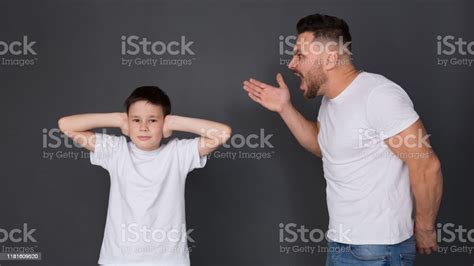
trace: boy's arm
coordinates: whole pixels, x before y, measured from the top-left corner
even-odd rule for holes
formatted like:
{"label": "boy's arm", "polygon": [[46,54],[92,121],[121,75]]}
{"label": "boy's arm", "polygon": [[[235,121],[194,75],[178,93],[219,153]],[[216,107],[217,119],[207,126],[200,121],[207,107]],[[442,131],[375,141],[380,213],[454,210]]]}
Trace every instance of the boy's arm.
{"label": "boy's arm", "polygon": [[61,131],[79,145],[93,152],[95,147],[95,133],[90,130],[94,128],[115,127],[120,127],[125,135],[128,135],[127,120],[127,113],[92,113],[90,114],[81,114],[63,117],[58,120],[58,126]]}
{"label": "boy's arm", "polygon": [[200,136],[199,147],[199,155],[203,156],[208,154],[215,150],[229,139],[231,135],[231,128],[227,125],[212,121],[201,119],[170,115],[166,115],[163,131],[164,137],[169,137],[173,131],[182,131],[196,134]]}

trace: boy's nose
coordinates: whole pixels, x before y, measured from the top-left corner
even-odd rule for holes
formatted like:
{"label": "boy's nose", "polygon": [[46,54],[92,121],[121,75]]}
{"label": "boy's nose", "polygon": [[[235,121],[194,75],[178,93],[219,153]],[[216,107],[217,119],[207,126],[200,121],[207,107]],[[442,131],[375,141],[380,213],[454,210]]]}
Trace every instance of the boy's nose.
{"label": "boy's nose", "polygon": [[147,131],[148,129],[147,125],[145,124],[147,123],[142,123],[140,126],[140,130],[143,131]]}

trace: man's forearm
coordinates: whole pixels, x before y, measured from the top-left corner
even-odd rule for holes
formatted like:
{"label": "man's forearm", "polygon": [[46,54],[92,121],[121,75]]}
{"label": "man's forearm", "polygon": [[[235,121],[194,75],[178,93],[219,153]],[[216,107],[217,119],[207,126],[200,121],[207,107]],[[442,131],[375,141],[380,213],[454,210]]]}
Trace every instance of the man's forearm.
{"label": "man's forearm", "polygon": [[290,130],[297,140],[299,144],[309,151],[318,156],[321,157],[321,151],[318,142],[317,138],[318,134],[318,130],[316,122],[310,121],[303,117],[303,115],[295,109],[293,105],[290,103],[282,109],[279,113],[281,117]]}
{"label": "man's forearm", "polygon": [[415,223],[417,229],[426,230],[434,230],[436,219],[440,205],[443,187],[443,181],[441,169],[438,159],[435,158],[433,163],[423,171],[410,171],[412,186],[412,190],[415,200]]}
{"label": "man's forearm", "polygon": [[69,116],[61,118],[58,122],[60,130],[64,132],[67,131],[79,132],[86,131],[96,128],[113,127],[120,127],[124,118],[124,113],[90,113],[88,114],[81,114]]}

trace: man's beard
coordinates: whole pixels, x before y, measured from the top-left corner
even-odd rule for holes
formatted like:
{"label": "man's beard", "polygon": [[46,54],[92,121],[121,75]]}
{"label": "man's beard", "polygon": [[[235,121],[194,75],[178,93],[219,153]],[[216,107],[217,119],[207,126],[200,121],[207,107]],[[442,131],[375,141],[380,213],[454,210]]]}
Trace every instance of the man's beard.
{"label": "man's beard", "polygon": [[305,91],[304,96],[307,99],[312,99],[318,96],[318,90],[319,92],[321,86],[327,81],[327,77],[326,76],[322,70],[322,67],[318,67],[318,68],[308,73],[306,82],[307,86],[307,90]]}

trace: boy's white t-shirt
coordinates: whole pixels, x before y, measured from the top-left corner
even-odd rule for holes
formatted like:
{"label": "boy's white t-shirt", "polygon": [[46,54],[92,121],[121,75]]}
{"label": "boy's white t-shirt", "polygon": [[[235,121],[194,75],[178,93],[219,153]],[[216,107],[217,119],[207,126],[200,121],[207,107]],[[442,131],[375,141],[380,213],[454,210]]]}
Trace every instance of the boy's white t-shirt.
{"label": "boy's white t-shirt", "polygon": [[174,139],[152,151],[141,150],[123,136],[118,136],[96,133],[95,151],[90,153],[90,160],[92,164],[101,166],[110,173],[110,191],[106,225],[98,264],[131,264],[164,265],[190,265],[187,241],[187,233],[185,219],[185,182],[187,174],[195,168],[202,168],[206,163],[207,156],[200,157],[198,152],[199,138],[178,140]]}
{"label": "boy's white t-shirt", "polygon": [[327,184],[327,202],[330,220],[328,234],[329,240],[349,244],[394,244],[402,242],[413,235],[413,226],[412,213],[413,207],[408,168],[400,158],[396,156],[383,141],[399,133],[417,121],[419,117],[408,95],[400,86],[380,75],[361,72],[349,86],[333,99],[323,97],[318,116],[320,127],[318,141],[321,148],[324,174]]}

